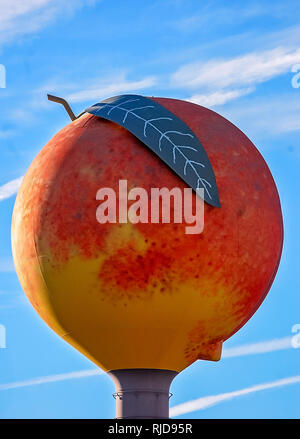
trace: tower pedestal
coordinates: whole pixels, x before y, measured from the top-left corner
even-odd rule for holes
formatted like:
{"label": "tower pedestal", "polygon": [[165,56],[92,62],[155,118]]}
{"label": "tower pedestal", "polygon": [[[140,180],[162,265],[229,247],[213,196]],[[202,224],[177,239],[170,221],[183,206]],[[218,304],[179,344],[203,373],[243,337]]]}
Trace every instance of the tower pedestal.
{"label": "tower pedestal", "polygon": [[108,373],[115,383],[116,391],[113,396],[116,398],[116,419],[136,419],[140,418],[165,419],[169,419],[169,401],[170,395],[169,391],[171,383],[177,374],[177,372],[169,370],[153,369],[121,369],[117,370],[113,370]]}

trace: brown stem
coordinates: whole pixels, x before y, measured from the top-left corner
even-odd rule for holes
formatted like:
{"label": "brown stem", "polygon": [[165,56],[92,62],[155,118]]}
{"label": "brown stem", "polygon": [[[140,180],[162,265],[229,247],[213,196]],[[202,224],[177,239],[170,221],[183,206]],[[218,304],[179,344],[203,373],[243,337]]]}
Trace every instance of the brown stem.
{"label": "brown stem", "polygon": [[63,105],[67,112],[69,116],[72,121],[76,119],[76,117],[67,101],[64,99],[60,97],[55,96],[48,94],[47,93],[48,100],[58,103]]}

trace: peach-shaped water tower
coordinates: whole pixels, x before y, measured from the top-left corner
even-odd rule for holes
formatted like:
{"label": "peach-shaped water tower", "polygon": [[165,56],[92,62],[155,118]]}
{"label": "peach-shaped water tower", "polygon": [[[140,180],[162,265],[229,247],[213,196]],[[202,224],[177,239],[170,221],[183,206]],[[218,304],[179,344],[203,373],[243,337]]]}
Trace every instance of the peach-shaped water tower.
{"label": "peach-shaped water tower", "polygon": [[[22,286],[31,303],[42,318],[55,332],[108,373],[116,383],[117,417],[168,418],[169,386],[173,378],[196,360],[220,360],[222,343],[244,325],[261,304],[272,284],[280,259],[283,237],[282,217],[279,198],[273,178],[263,158],[248,138],[230,122],[211,110],[188,102],[174,99],[137,97],[135,103],[131,95],[111,99],[91,107],[76,119],[65,102],[73,121],[53,137],[37,155],[25,176],[15,203],[12,226],[12,242],[15,265]],[[185,234],[185,223],[142,223],[120,222],[99,224],[95,215],[100,202],[95,197],[100,187],[113,188],[118,196],[119,180],[127,180],[128,188],[180,188],[193,187],[192,164],[201,162],[188,157],[188,150],[204,156],[211,167],[212,182],[202,176],[201,166],[193,165],[200,177],[200,186],[217,187],[214,203],[207,195],[204,205],[204,231],[200,234]],[[165,130],[163,123],[171,123],[170,119],[180,122],[190,134],[181,143],[176,124]],[[186,144],[193,134],[203,150]],[[147,123],[145,142],[141,137],[141,128]],[[189,163],[183,162],[182,151]],[[165,116],[156,115],[161,110]]]}

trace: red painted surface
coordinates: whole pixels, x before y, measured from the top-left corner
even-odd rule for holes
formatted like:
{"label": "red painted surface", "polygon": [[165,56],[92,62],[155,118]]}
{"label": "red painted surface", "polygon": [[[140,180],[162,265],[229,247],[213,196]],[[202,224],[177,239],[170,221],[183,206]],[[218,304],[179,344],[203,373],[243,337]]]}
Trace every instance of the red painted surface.
{"label": "red painted surface", "polygon": [[[247,321],[263,300],[269,289],[277,269],[282,248],[283,230],[280,203],[272,176],[262,156],[246,136],[236,127],[219,115],[207,109],[187,102],[161,98],[154,99],[181,118],[195,132],[206,151],[214,169],[222,208],[214,208],[205,203],[205,224],[203,233],[199,235],[185,235],[185,224],[138,224],[134,226],[139,232],[146,249],[141,251],[133,236],[130,242],[119,246],[110,242],[110,230],[120,225],[98,225],[95,214],[99,203],[96,199],[97,190],[102,187],[112,187],[118,192],[119,179],[128,179],[128,188],[142,187],[150,191],[150,187],[185,188],[185,183],[145,146],[126,130],[113,123],[91,115],[85,115],[60,131],[37,156],[26,178],[32,180],[32,186],[27,201],[30,208],[30,227],[24,226],[28,244],[18,246],[25,261],[34,251],[28,238],[31,232],[36,237],[39,250],[50,248],[52,256],[51,263],[59,268],[75,254],[86,260],[96,258],[102,254],[108,254],[97,274],[102,284],[100,294],[115,303],[151,295],[159,285],[160,294],[172,296],[175,279],[177,284],[189,281],[201,295],[210,297],[216,312],[216,322],[210,322],[211,327],[215,325],[218,336],[212,340],[207,336],[208,327],[201,320],[190,332],[185,354],[190,363],[199,357],[199,343],[213,344],[226,339]],[[221,287],[226,295],[220,304],[212,300]],[[31,287],[31,301],[35,302],[35,288]],[[210,279],[209,289],[205,290],[204,280]],[[229,306],[225,314],[226,300],[235,306]],[[224,321],[220,323],[221,308]]]}

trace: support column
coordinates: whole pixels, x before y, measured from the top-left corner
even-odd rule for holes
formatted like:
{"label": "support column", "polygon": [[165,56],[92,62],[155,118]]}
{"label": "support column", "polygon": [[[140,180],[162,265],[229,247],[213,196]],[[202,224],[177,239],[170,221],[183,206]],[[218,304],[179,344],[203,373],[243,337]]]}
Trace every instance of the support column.
{"label": "support column", "polygon": [[116,400],[116,419],[136,419],[140,418],[165,419],[169,419],[169,399],[170,395],[169,391],[171,383],[177,374],[177,372],[169,370],[153,369],[121,369],[117,370],[113,370],[108,373],[114,381],[116,389],[114,396]]}

